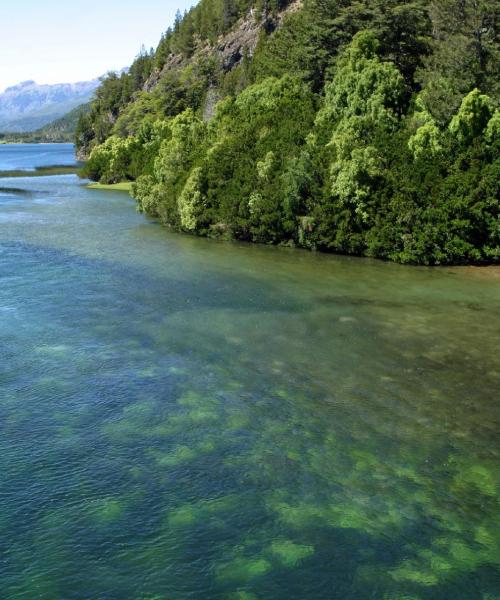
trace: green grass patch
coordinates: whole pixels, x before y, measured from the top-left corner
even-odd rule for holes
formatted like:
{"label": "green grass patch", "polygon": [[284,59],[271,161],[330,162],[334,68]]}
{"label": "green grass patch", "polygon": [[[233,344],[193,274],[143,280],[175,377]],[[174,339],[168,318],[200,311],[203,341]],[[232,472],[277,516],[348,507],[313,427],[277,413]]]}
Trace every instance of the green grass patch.
{"label": "green grass patch", "polygon": [[85,186],[89,189],[103,190],[118,191],[131,192],[132,188],[132,182],[119,182],[121,183],[111,184],[92,183]]}

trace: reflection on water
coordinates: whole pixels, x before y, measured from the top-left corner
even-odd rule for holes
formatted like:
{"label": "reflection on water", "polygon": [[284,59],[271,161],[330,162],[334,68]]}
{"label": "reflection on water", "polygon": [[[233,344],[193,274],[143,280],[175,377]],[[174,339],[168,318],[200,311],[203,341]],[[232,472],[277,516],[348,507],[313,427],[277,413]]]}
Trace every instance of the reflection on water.
{"label": "reflection on water", "polygon": [[409,600],[500,600],[499,454],[500,324],[500,279],[491,271],[468,269],[424,269],[278,249],[219,243],[172,234],[137,215],[126,195],[86,190],[74,176],[2,180],[2,188],[21,188],[32,194],[0,196],[0,348],[2,354],[0,416],[0,594],[1,598],[182,600],[186,599]]}

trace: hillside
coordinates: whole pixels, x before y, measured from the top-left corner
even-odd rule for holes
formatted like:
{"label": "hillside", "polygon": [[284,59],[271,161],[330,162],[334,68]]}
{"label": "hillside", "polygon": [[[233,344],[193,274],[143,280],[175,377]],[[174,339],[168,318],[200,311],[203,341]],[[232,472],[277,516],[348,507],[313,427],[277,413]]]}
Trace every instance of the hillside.
{"label": "hillside", "polygon": [[81,116],[90,111],[90,102],[77,107],[62,117],[35,131],[22,133],[0,133],[0,141],[7,143],[73,143],[75,136],[78,122]]}
{"label": "hillside", "polygon": [[104,79],[88,112],[79,121],[76,138],[79,155],[90,157],[84,174],[103,183],[135,179],[134,193],[140,209],[160,219],[164,224],[189,233],[287,245],[422,264],[500,261],[498,182],[500,178],[499,135],[500,6],[492,0],[479,3],[468,0],[357,0],[251,1],[203,0],[165,32],[155,52],[140,54],[127,72]]}
{"label": "hillside", "polygon": [[100,83],[97,79],[93,81],[70,84],[39,85],[32,81],[26,81],[6,89],[0,96],[0,132],[29,132],[37,130],[62,117],[77,107],[90,101],[94,92]]}

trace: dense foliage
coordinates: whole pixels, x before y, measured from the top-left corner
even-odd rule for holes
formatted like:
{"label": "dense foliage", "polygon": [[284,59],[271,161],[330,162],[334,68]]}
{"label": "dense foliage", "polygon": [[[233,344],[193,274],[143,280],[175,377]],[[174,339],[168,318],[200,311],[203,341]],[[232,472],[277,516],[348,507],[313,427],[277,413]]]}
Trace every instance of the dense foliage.
{"label": "dense foliage", "polygon": [[[140,54],[128,72],[105,78],[90,111],[81,117],[76,138],[80,150],[90,156],[83,175],[105,182],[132,180],[139,208],[175,228],[194,233],[270,243],[279,243],[421,264],[500,261],[499,185],[500,178],[499,47],[499,5],[493,0],[307,0],[303,2],[203,0],[169,29],[154,52]],[[242,39],[236,51],[227,54],[236,35]]]}

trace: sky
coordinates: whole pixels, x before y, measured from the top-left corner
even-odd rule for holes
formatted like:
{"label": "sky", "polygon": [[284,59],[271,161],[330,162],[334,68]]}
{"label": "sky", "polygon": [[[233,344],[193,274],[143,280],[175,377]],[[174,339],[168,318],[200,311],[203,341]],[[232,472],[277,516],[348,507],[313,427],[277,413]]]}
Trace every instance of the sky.
{"label": "sky", "polygon": [[7,87],[26,80],[34,80],[38,83],[68,83],[91,80],[104,74],[110,70],[118,70],[129,65],[140,50],[142,43],[148,49],[157,45],[161,35],[173,22],[177,9],[184,11],[197,1],[190,0],[0,0],[0,93]]}

